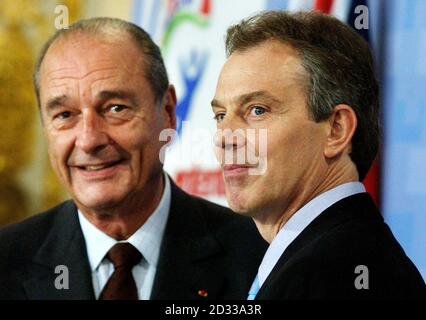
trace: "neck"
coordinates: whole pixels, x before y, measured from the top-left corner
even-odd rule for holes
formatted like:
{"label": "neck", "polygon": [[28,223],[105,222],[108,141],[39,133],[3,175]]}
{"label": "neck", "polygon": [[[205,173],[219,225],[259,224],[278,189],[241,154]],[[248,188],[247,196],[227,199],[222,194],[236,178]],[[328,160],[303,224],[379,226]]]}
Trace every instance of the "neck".
{"label": "neck", "polygon": [[112,208],[107,208],[100,210],[92,210],[81,205],[76,204],[84,216],[95,226],[100,230],[116,240],[126,240],[142,226],[156,209],[160,201],[163,194],[165,184],[162,174],[157,177],[149,182],[149,190],[144,191],[141,196],[140,192],[134,195],[130,195],[119,205]]}
{"label": "neck", "polygon": [[292,216],[301,208],[310,201],[319,195],[338,186],[348,182],[359,181],[357,171],[352,162],[348,163],[345,163],[335,167],[331,167],[325,174],[314,177],[316,175],[311,175],[306,182],[302,185],[300,189],[294,190],[291,194],[287,195],[285,203],[276,208],[268,208],[267,211],[261,213],[254,216],[254,221],[262,237],[270,244],[274,238]]}

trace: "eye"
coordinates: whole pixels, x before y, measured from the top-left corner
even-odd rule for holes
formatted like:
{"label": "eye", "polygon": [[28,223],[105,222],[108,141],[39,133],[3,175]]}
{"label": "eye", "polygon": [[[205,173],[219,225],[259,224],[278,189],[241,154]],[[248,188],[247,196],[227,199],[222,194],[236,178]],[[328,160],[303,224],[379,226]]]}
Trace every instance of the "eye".
{"label": "eye", "polygon": [[266,108],[265,108],[261,106],[256,106],[252,107],[250,111],[250,115],[255,116],[257,117],[262,115],[263,114],[267,111]]}
{"label": "eye", "polygon": [[124,121],[127,121],[132,119],[135,115],[135,111],[133,107],[125,105],[115,104],[109,104],[111,105],[106,105],[103,111],[103,114],[108,122],[112,124],[120,124]]}
{"label": "eye", "polygon": [[71,117],[71,112],[69,111],[65,111],[55,115],[54,118],[55,119],[65,120],[66,119]]}
{"label": "eye", "polygon": [[74,110],[68,110],[64,111],[61,111],[53,114],[51,119],[50,117],[50,121],[54,128],[58,130],[63,130],[71,128],[74,126],[78,118],[78,116],[77,118],[78,112]]}
{"label": "eye", "polygon": [[216,115],[215,113],[214,119],[217,121],[215,122],[220,122],[224,119],[225,115],[225,113],[218,113]]}
{"label": "eye", "polygon": [[109,111],[113,113],[119,113],[123,111],[126,107],[122,105],[113,105],[109,107]]}

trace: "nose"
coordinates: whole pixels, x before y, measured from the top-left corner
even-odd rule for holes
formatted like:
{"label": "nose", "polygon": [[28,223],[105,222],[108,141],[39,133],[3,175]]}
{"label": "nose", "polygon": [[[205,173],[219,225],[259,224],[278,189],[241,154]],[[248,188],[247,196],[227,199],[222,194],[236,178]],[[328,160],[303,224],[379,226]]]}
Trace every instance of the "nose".
{"label": "nose", "polygon": [[246,136],[245,127],[234,117],[230,117],[224,120],[219,124],[216,132],[214,136],[214,143],[217,148],[225,149],[227,150],[232,149],[232,150],[240,148],[246,145]]}
{"label": "nose", "polygon": [[78,132],[75,143],[78,148],[87,153],[93,153],[98,151],[104,148],[109,142],[109,138],[107,134],[103,118],[94,111],[90,110],[85,110],[88,112],[83,112],[82,117],[81,125]]}

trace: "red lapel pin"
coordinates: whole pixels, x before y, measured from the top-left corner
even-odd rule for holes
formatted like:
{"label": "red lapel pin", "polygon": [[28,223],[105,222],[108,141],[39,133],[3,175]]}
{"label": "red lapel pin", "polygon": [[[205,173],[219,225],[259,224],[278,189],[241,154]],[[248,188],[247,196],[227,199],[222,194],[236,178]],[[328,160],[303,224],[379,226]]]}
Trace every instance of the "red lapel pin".
{"label": "red lapel pin", "polygon": [[207,291],[203,289],[199,289],[198,291],[198,295],[204,298],[208,297],[208,293]]}

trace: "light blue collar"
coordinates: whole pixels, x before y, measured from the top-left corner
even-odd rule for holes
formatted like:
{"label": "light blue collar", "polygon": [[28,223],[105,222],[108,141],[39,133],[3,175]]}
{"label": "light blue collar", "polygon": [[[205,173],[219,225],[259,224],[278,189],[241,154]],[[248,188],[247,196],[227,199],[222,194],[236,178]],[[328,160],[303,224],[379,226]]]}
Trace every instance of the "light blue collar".
{"label": "light blue collar", "polygon": [[279,259],[289,245],[312,221],[333,204],[343,199],[352,195],[365,192],[365,188],[363,184],[359,182],[349,182],[336,187],[325,192],[317,196],[293,214],[293,215],[285,224],[275,237],[269,247],[258,270],[259,289],[261,287]]}
{"label": "light blue collar", "polygon": [[163,194],[158,206],[144,224],[132,235],[125,241],[118,241],[106,234],[89,222],[82,212],[78,209],[78,215],[83,234],[85,239],[88,256],[92,272],[97,269],[107,253],[117,242],[128,242],[137,248],[147,262],[151,265],[155,266],[157,265],[160,252],[161,243],[163,236],[170,209],[171,195],[171,185],[168,177],[165,173],[165,186]]}

